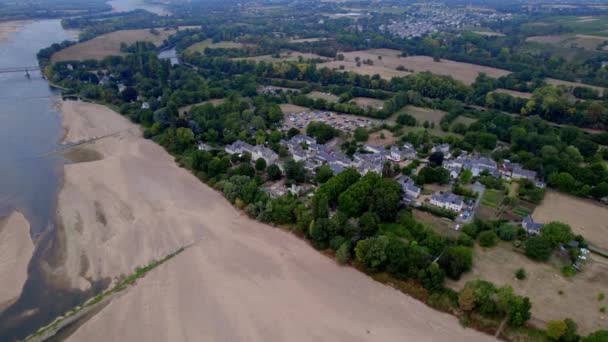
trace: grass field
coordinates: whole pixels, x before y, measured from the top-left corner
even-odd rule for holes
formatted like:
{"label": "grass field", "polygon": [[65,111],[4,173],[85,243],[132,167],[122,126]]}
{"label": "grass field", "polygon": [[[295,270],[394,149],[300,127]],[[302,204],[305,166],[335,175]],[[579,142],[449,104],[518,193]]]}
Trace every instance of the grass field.
{"label": "grass field", "polygon": [[439,126],[441,120],[446,114],[446,112],[439,110],[427,108],[419,107],[411,105],[408,105],[395,114],[395,118],[402,113],[406,113],[414,117],[418,122],[421,126],[426,120],[430,123],[434,123],[436,127]]}
{"label": "grass field", "polygon": [[572,82],[560,80],[549,78],[548,77],[545,81],[549,84],[556,85],[563,85],[567,87],[586,87],[594,89],[600,92],[606,91],[606,88],[584,84],[582,83]]}
{"label": "grass field", "polygon": [[427,212],[414,209],[412,212],[416,220],[425,224],[430,227],[436,232],[444,236],[456,238],[460,235],[460,232],[454,229],[455,223],[452,221],[434,215]]}
{"label": "grass field", "polygon": [[[502,243],[493,248],[485,249],[476,246],[474,255],[473,270],[465,275],[457,282],[449,281],[448,286],[457,290],[462,289],[465,283],[470,280],[481,278],[492,282],[498,286],[511,285],[516,293],[529,297],[532,303],[532,324],[544,328],[547,321],[557,319],[572,318],[578,323],[580,333],[586,334],[606,326],[606,315],[599,311],[600,307],[608,305],[607,299],[601,302],[597,299],[600,292],[607,292],[606,285],[608,281],[608,260],[599,257],[593,256],[586,262],[582,272],[570,278],[566,278],[561,275],[560,268],[562,262],[555,257],[551,259],[549,263],[540,263],[532,261],[519,252],[514,251],[510,243]],[[524,268],[528,276],[523,280],[516,280],[515,273],[518,268]]]}
{"label": "grass field", "polygon": [[374,145],[379,145],[383,146],[395,144],[399,139],[393,135],[393,133],[387,130],[384,129],[377,132],[371,133],[369,136],[368,143]]}
{"label": "grass field", "polygon": [[310,109],[308,108],[286,103],[284,104],[280,104],[279,106],[281,110],[284,114],[291,113],[298,113],[302,112],[307,111]]}
{"label": "grass field", "polygon": [[339,97],[330,93],[325,93],[317,91],[313,91],[306,95],[306,96],[313,99],[317,100],[318,99],[322,99],[329,102],[337,102],[339,99]]}
{"label": "grass field", "polygon": [[460,115],[454,120],[453,124],[460,123],[462,123],[468,126],[469,125],[477,121],[477,119],[462,115]]}
{"label": "grass field", "polygon": [[378,110],[383,108],[384,102],[381,100],[370,98],[361,97],[357,97],[352,99],[349,101],[355,103],[361,108],[366,109],[370,108],[373,109]]}
{"label": "grass field", "polygon": [[224,99],[213,99],[205,101],[195,104],[189,105],[182,107],[179,108],[178,111],[180,115],[184,114],[186,112],[190,111],[193,107],[203,105],[209,103],[215,106],[216,106],[224,102]]}
{"label": "grass field", "polygon": [[91,59],[100,60],[108,56],[121,56],[127,54],[120,51],[120,47],[123,42],[130,45],[138,41],[148,41],[153,43],[158,46],[162,44],[164,40],[177,31],[173,29],[169,29],[157,28],[158,34],[151,33],[149,29],[126,30],[118,31],[102,35],[88,41],[76,44],[65,49],[59,51],[52,56],[52,62],[76,60],[86,60]]}
{"label": "grass field", "polygon": [[234,48],[239,49],[247,47],[248,45],[242,43],[229,41],[223,41],[215,43],[210,39],[206,39],[206,40],[196,43],[186,49],[189,52],[198,52],[204,54],[205,49],[208,48],[212,49],[217,48]]}
{"label": "grass field", "polygon": [[574,232],[581,235],[592,244],[601,248],[608,249],[608,207],[593,201],[579,198],[564,194],[551,190],[547,190],[543,202],[534,210],[533,217],[536,221],[544,223],[552,221],[559,221],[569,224]]}
{"label": "grass field", "polygon": [[272,62],[295,61],[299,61],[300,59],[305,60],[317,59],[324,60],[328,60],[328,58],[320,56],[315,54],[309,53],[303,53],[295,51],[287,51],[279,54],[279,58],[272,55],[264,55],[252,57],[236,58],[234,60],[247,60],[259,62],[261,61]]}
{"label": "grass field", "polygon": [[561,26],[572,31],[575,34],[583,34],[604,36],[608,37],[608,16],[558,16],[544,19],[542,22],[538,22],[525,24],[521,27],[528,32],[535,32],[537,26]]}
{"label": "grass field", "polygon": [[486,189],[486,191],[485,191],[481,202],[482,204],[493,208],[497,208],[502,202],[504,197],[504,193],[502,191],[490,189]]}
{"label": "grass field", "polygon": [[507,94],[512,96],[515,97],[526,99],[530,99],[533,95],[532,93],[526,92],[515,91],[515,90],[504,89],[498,88],[500,89],[496,89],[494,92]]}

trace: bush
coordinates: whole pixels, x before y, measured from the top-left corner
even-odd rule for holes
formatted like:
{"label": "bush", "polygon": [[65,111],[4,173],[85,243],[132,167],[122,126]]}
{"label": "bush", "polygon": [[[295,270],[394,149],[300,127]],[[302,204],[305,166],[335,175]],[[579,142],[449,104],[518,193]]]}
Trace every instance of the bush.
{"label": "bush", "polygon": [[463,232],[464,233],[461,233],[457,240],[457,244],[463,246],[469,247],[473,247],[474,243],[474,240],[467,234]]}
{"label": "bush", "polygon": [[349,262],[351,259],[351,246],[350,241],[346,241],[341,244],[336,253],[336,257],[337,261],[341,264],[345,264]]}
{"label": "bush", "polygon": [[519,268],[516,272],[515,275],[518,280],[523,280],[527,277],[527,273],[524,268]]}
{"label": "bush", "polygon": [[563,276],[568,277],[572,277],[576,275],[576,271],[573,267],[568,265],[569,266],[566,266],[562,267],[561,271]]}
{"label": "bush", "polygon": [[479,242],[480,246],[485,247],[491,247],[495,246],[497,242],[497,238],[496,234],[492,231],[485,231],[479,234]]}

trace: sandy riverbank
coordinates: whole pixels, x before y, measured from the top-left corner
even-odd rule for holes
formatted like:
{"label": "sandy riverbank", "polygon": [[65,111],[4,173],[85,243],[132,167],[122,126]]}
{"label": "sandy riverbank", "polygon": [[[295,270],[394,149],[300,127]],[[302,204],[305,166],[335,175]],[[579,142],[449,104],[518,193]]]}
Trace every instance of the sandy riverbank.
{"label": "sandy riverbank", "polygon": [[58,214],[64,237],[64,272],[75,286],[87,288],[88,279],[129,273],[136,267],[174,251],[177,247],[189,244],[193,246],[153,271],[74,332],[69,339],[75,341],[200,341],[443,341],[494,341],[492,337],[461,327],[456,318],[436,311],[409,297],[376,282],[354,269],[340,266],[291,234],[251,220],[239,213],[219,194],[176,165],[171,157],[159,146],[141,137],[137,128],[122,117],[102,106],[80,103],[65,103],[63,107],[67,141],[76,141],[111,134],[114,129],[122,132],[82,146],[100,153],[102,159],[65,166],[65,184],[59,196]]}
{"label": "sandy riverbank", "polygon": [[32,21],[25,20],[21,21],[12,21],[0,22],[0,42],[2,42],[6,40],[10,35],[11,34],[18,31],[25,25],[31,22]]}
{"label": "sandy riverbank", "polygon": [[2,311],[18,298],[21,293],[24,284],[27,278],[27,269],[34,250],[34,244],[30,237],[30,227],[28,222],[24,215],[19,212],[14,212],[9,216],[0,221],[0,306],[0,311]]}

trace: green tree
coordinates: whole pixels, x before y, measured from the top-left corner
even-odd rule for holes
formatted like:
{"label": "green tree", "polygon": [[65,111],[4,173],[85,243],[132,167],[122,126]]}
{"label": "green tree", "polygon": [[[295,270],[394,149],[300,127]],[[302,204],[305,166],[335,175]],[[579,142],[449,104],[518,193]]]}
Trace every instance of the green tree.
{"label": "green tree", "polygon": [[468,271],[471,269],[472,265],[473,250],[470,248],[462,246],[453,246],[447,248],[439,259],[439,264],[445,271],[447,276],[453,279],[458,280],[463,273]]}
{"label": "green tree", "polygon": [[297,162],[290,158],[285,164],[284,168],[287,179],[293,181],[297,183],[302,183],[306,181],[307,175],[304,165],[302,161]]}
{"label": "green tree", "polygon": [[566,323],[562,320],[552,320],[547,323],[547,329],[546,333],[548,337],[552,340],[558,341],[566,332],[568,327],[567,327]]}
{"label": "green tree", "polygon": [[608,330],[599,330],[582,339],[582,342],[604,342],[608,341]]}
{"label": "green tree", "polygon": [[361,238],[371,237],[375,235],[379,228],[380,219],[376,213],[370,212],[365,212],[359,219],[359,223]]}
{"label": "green tree", "polygon": [[354,131],[354,139],[359,142],[366,142],[368,139],[369,138],[369,134],[365,128],[361,127],[357,127]]}
{"label": "green tree", "polygon": [[261,172],[265,170],[267,165],[266,166],[266,161],[262,158],[258,158],[255,163],[255,168],[256,170]]}
{"label": "green tree", "polygon": [[322,184],[326,182],[332,177],[333,177],[333,172],[330,167],[326,165],[321,165],[317,170],[315,176],[315,181],[320,184]]}
{"label": "green tree", "polygon": [[551,254],[553,249],[551,243],[546,240],[540,236],[533,236],[526,240],[524,247],[526,256],[534,260],[539,261],[544,261],[548,260]]}
{"label": "green tree", "polygon": [[368,271],[373,272],[382,271],[387,263],[386,249],[389,244],[389,238],[385,236],[379,236],[377,237],[373,237],[359,241],[355,248],[355,253],[357,260],[363,264]]}
{"label": "green tree", "polygon": [[419,279],[424,288],[432,292],[441,290],[443,287],[445,276],[445,272],[441,269],[437,263],[431,263],[428,267],[424,269],[419,271],[418,275],[418,279]]}
{"label": "green tree", "polygon": [[548,242],[554,248],[571,241],[574,237],[570,226],[566,224],[558,222],[552,222],[547,224],[542,227],[540,233],[542,238]]}
{"label": "green tree", "polygon": [[494,231],[488,230],[489,231],[484,231],[480,233],[478,238],[480,246],[485,247],[492,247],[496,245],[497,241],[497,237]]}
{"label": "green tree", "polygon": [[278,180],[282,177],[282,173],[280,169],[276,164],[273,164],[269,166],[267,170],[268,179],[271,180]]}

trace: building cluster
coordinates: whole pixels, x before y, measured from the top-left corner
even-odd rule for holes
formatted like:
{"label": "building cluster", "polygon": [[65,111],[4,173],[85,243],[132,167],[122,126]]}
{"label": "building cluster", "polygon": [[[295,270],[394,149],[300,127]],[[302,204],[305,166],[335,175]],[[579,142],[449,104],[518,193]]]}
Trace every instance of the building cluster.
{"label": "building cluster", "polygon": [[452,7],[437,3],[425,3],[412,4],[399,20],[392,20],[387,24],[382,25],[380,29],[402,38],[422,37],[437,32],[455,31],[463,29],[464,27],[481,26],[485,23],[508,20],[512,18],[512,15],[507,13],[500,13],[486,9],[467,7]]}
{"label": "building cluster", "polygon": [[240,154],[249,153],[253,160],[264,159],[267,165],[277,164],[279,157],[277,153],[270,149],[262,145],[256,145],[254,146],[240,140],[237,141],[229,145],[225,146],[225,151],[230,154]]}
{"label": "building cluster", "polygon": [[504,160],[502,164],[499,164],[487,157],[476,154],[461,153],[458,157],[451,159],[451,155],[449,151],[449,145],[445,144],[434,147],[432,152],[441,151],[444,155],[445,159],[442,166],[450,172],[451,178],[457,178],[460,174],[462,170],[470,170],[474,177],[478,176],[485,171],[490,175],[496,178],[503,178],[508,180],[512,180],[526,179],[534,183],[537,187],[544,188],[546,184],[541,181],[535,171],[526,169],[520,163],[514,163],[508,160]]}
{"label": "building cluster", "polygon": [[284,130],[294,127],[301,130],[306,129],[309,123],[314,121],[326,123],[336,129],[349,132],[352,131],[358,127],[366,127],[375,122],[371,119],[346,115],[341,115],[328,111],[305,111],[301,112],[297,112],[286,114],[286,122],[283,127]]}

